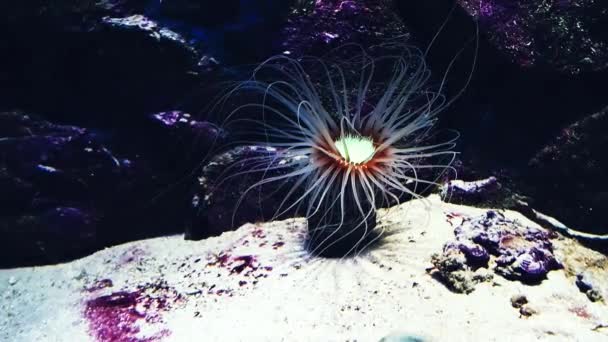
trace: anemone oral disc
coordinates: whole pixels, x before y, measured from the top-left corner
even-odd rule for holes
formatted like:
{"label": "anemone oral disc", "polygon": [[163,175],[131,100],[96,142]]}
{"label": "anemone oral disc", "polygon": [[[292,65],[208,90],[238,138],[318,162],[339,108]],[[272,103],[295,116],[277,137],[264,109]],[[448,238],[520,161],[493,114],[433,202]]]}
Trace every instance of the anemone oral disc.
{"label": "anemone oral disc", "polygon": [[337,139],[334,143],[341,157],[348,163],[357,165],[362,164],[370,160],[375,155],[375,149],[373,141],[370,137],[355,135],[345,135]]}

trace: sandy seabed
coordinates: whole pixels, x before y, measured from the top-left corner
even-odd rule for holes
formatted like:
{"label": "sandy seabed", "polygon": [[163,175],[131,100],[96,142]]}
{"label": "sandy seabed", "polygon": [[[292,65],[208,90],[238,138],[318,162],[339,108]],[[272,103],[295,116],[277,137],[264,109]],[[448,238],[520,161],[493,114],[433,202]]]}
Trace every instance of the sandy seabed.
{"label": "sandy seabed", "polygon": [[[381,211],[379,227],[385,230],[382,244],[354,258],[340,259],[309,258],[303,248],[307,224],[301,219],[246,225],[235,231],[201,241],[185,241],[182,235],[139,241],[109,248],[79,260],[59,265],[0,270],[0,341],[93,341],[108,342],[189,341],[378,341],[386,335],[423,337],[427,341],[608,341],[608,306],[602,301],[593,302],[575,286],[575,275],[583,270],[595,272],[603,282],[597,285],[604,298],[608,298],[608,259],[568,238],[553,239],[555,254],[564,265],[564,269],[553,271],[538,285],[527,285],[495,275],[492,281],[477,284],[471,294],[455,293],[429,274],[431,254],[441,252],[444,243],[454,239],[453,215],[477,217],[488,210],[440,202],[438,195]],[[511,304],[514,296],[525,296],[527,316]],[[505,210],[504,215],[526,225],[536,225],[518,213]]]}

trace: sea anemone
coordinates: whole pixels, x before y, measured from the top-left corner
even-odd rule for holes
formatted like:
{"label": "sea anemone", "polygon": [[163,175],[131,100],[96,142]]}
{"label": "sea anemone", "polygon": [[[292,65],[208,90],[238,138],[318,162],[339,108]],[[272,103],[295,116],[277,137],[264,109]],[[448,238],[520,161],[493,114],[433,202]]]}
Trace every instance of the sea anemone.
{"label": "sea anemone", "polygon": [[[254,189],[271,184],[279,191],[284,191],[284,197],[275,216],[294,210],[306,217],[309,223],[307,249],[313,255],[340,257],[360,252],[378,240],[383,231],[376,229],[376,213],[378,208],[421,196],[422,191],[435,186],[439,176],[449,169],[456,153],[452,151],[456,137],[440,140],[431,130],[447,102],[441,92],[444,80],[433,87],[429,86],[430,73],[420,51],[400,47],[399,52],[375,57],[372,49],[366,51],[355,45],[343,47],[322,58],[308,57],[296,59],[283,55],[271,57],[256,67],[250,79],[240,83],[225,96],[222,103],[247,101],[228,112],[225,123],[229,131],[240,133],[244,137],[238,143],[266,146],[276,153],[252,157],[246,161],[247,169],[227,175],[222,181],[238,179],[243,173],[262,173],[261,179],[250,187],[243,195]],[[377,47],[379,51],[395,50],[387,47]]]}

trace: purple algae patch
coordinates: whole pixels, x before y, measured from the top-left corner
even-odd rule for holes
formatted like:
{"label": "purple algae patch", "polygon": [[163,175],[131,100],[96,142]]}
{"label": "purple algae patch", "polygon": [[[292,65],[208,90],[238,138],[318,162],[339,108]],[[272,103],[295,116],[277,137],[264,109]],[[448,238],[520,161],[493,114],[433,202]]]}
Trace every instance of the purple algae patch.
{"label": "purple algae patch", "polygon": [[103,342],[148,342],[159,341],[168,336],[170,331],[160,326],[150,335],[142,336],[141,327],[145,325],[154,325],[163,323],[162,314],[182,302],[182,296],[175,291],[162,284],[150,284],[133,291],[120,291],[88,300],[85,305],[84,315],[88,322],[91,335],[98,341]]}
{"label": "purple algae patch", "polygon": [[87,302],[85,312],[85,316],[89,322],[89,326],[92,334],[98,341],[105,342],[115,341],[126,342],[137,342],[154,341],[136,337],[141,329],[135,324],[144,317],[134,309],[140,294],[136,292],[117,292],[109,295],[98,297]]}
{"label": "purple algae patch", "polygon": [[484,214],[476,217],[466,217],[452,214],[448,214],[448,218],[453,224],[454,218],[459,218],[461,222],[455,226],[454,232],[456,239],[444,245],[444,253],[458,251],[464,255],[466,262],[462,267],[474,269],[481,267],[491,268],[497,273],[510,280],[516,280],[526,283],[537,283],[542,281],[551,270],[559,269],[563,267],[553,254],[553,247],[551,239],[555,237],[553,233],[542,228],[526,226],[517,221],[506,218],[501,212],[490,210]]}

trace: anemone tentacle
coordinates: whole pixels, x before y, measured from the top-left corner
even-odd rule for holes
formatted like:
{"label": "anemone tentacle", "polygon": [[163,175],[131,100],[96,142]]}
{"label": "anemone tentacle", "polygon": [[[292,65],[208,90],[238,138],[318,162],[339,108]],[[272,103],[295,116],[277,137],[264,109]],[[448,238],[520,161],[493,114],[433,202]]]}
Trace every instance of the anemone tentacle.
{"label": "anemone tentacle", "polygon": [[[295,208],[304,208],[303,214],[309,219],[309,249],[312,254],[322,254],[333,246],[348,241],[346,245],[347,254],[366,246],[380,238],[374,233],[376,210],[380,207],[420,196],[420,188],[436,185],[438,177],[448,170],[456,155],[452,150],[456,138],[443,141],[432,141],[430,132],[437,120],[437,116],[449,103],[441,93],[445,77],[437,90],[428,86],[431,75],[420,52],[407,49],[398,54],[391,54],[376,58],[364,52],[358,55],[334,59],[329,63],[319,58],[307,57],[297,60],[284,55],[271,57],[255,69],[250,80],[243,82],[228,93],[227,99],[242,91],[258,94],[261,100],[238,106],[226,116],[225,125],[244,126],[242,143],[265,145],[276,149],[278,155],[249,160],[249,168],[235,174],[264,171],[262,178],[246,190],[242,198],[250,191],[263,185],[276,184],[278,189],[289,183],[289,188],[274,215],[279,216]],[[281,165],[282,158],[298,159],[297,164]],[[429,177],[428,170],[436,170],[435,174]]]}

